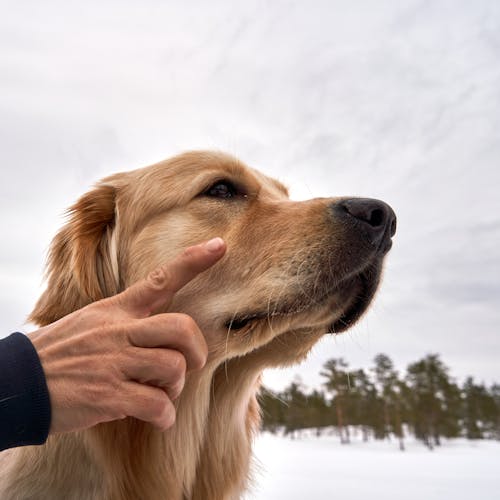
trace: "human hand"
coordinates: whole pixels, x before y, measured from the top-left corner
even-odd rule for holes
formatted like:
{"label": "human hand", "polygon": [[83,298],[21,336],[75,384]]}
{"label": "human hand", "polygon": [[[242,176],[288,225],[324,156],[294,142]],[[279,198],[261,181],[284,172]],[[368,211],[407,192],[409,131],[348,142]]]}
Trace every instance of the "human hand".
{"label": "human hand", "polygon": [[201,369],[206,361],[208,349],[203,335],[192,318],[184,314],[170,313],[152,315],[155,311],[170,304],[175,293],[196,276],[216,263],[225,253],[226,245],[219,237],[209,242],[188,248],[170,263],[155,270],[145,279],[133,285],[120,294],[93,303],[28,335],[39,355],[45,373],[51,401],[52,415],[50,433],[68,432],[87,428],[100,423],[124,418],[130,416],[152,423],[161,430],[165,430],[175,423],[175,409],[172,401],[179,396],[183,388],[186,371]]}

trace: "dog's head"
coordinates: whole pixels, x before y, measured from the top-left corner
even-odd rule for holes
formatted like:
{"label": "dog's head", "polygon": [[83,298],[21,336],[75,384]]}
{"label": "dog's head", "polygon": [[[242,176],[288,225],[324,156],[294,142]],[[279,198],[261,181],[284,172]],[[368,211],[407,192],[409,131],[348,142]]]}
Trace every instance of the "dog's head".
{"label": "dog's head", "polygon": [[[206,336],[212,356],[226,359],[246,354],[298,332],[315,336],[328,332],[338,333],[353,325],[367,308],[378,286],[384,257],[390,248],[396,225],[395,214],[389,206],[377,200],[353,198],[324,198],[298,202],[289,201],[287,190],[282,184],[244,165],[233,157],[215,152],[190,152],[142,169],[114,175],[102,181],[70,209],[68,222],[54,239],[49,256],[47,288],[29,319],[40,324],[47,324],[88,303],[116,293],[146,275],[157,266],[168,261],[186,247],[219,235],[228,243],[227,255],[212,268],[192,281],[176,295],[171,310],[188,313],[195,319]],[[294,353],[283,341],[282,349],[274,349],[276,360],[268,359],[267,364],[292,362],[304,353]]]}

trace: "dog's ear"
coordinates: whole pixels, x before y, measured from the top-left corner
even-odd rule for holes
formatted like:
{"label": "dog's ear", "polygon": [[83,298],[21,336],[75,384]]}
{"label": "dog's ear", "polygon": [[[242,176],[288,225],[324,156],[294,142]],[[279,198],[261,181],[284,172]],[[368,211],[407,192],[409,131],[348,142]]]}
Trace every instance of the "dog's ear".
{"label": "dog's ear", "polygon": [[28,319],[39,325],[46,325],[83,306],[107,296],[116,294],[119,290],[118,260],[116,239],[117,211],[116,205],[117,187],[110,182],[111,178],[99,183],[95,188],[84,195],[68,210],[68,221],[53,240],[49,251],[46,274],[47,286]]}

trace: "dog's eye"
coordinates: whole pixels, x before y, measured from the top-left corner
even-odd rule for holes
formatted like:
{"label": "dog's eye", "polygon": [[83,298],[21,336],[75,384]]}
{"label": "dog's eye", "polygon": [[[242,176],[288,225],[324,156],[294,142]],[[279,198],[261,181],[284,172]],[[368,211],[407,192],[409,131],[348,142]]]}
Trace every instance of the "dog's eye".
{"label": "dog's eye", "polygon": [[226,323],[226,328],[233,331],[238,330],[240,330],[247,326],[252,320],[252,318],[234,318],[232,319]]}
{"label": "dog's eye", "polygon": [[219,181],[214,184],[208,189],[204,193],[205,196],[224,199],[232,198],[238,195],[238,190],[230,181],[222,180],[224,181]]}

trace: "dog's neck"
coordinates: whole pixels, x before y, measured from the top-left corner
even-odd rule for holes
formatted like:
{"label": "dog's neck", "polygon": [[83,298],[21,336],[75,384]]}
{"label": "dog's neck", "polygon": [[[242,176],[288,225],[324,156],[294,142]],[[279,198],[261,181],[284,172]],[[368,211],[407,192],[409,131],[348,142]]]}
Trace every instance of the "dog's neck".
{"label": "dog's neck", "polygon": [[[131,471],[125,468],[119,476],[121,487],[119,496],[107,497],[124,500],[140,498],[147,492],[152,500],[163,498],[166,493],[171,500],[228,500],[239,498],[247,483],[250,468],[252,439],[258,430],[260,419],[256,396],[260,383],[260,375],[264,368],[274,366],[283,366],[303,359],[322,335],[322,329],[306,329],[287,332],[261,348],[241,357],[237,357],[222,363],[220,359],[209,361],[202,371],[188,376],[184,390],[179,400],[176,424],[162,435],[147,424],[134,421],[129,422],[143,430],[138,433],[132,427],[128,432],[129,439],[140,436],[135,440],[141,450],[129,450],[132,455],[139,457]],[[110,442],[109,446],[116,449],[116,443]],[[124,456],[116,450],[117,458]],[[126,495],[128,491],[134,492],[131,496]],[[282,345],[287,345],[288,349],[284,350]],[[157,497],[152,492],[159,492]]]}
{"label": "dog's neck", "polygon": [[87,438],[93,441],[91,449],[99,449],[98,462],[105,461],[105,470],[113,469],[113,476],[102,479],[108,484],[106,498],[123,500],[127,499],[147,498],[152,500],[168,498],[174,500],[186,498],[193,500],[220,500],[236,498],[246,484],[250,464],[252,435],[258,429],[259,421],[258,407],[255,397],[259,383],[259,368],[241,370],[232,363],[218,367],[218,363],[214,362],[205,366],[202,372],[189,374],[182,394],[178,401],[176,422],[174,426],[162,434],[150,425],[133,419],[100,425],[89,431]]}

